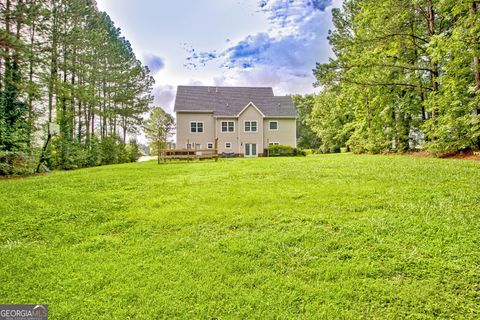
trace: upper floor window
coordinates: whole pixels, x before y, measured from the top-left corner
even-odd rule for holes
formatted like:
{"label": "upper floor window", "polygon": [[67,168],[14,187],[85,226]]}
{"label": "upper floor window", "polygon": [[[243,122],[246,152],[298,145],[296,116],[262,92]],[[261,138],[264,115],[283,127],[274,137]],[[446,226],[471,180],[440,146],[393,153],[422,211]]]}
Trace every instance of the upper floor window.
{"label": "upper floor window", "polygon": [[270,121],[269,124],[269,130],[274,131],[278,130],[278,121]]}
{"label": "upper floor window", "polygon": [[193,121],[191,122],[190,123],[190,132],[193,133],[204,133],[203,122],[199,122]]}
{"label": "upper floor window", "polygon": [[245,121],[245,132],[257,132],[257,121]]}
{"label": "upper floor window", "polygon": [[235,125],[234,121],[222,121],[221,124],[221,132],[234,132],[235,130]]}

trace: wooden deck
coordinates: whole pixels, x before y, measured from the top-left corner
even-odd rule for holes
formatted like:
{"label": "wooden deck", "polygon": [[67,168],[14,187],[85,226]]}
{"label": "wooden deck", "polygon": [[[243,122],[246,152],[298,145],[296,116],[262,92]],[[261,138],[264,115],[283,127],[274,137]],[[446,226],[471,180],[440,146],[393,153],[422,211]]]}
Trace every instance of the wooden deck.
{"label": "wooden deck", "polygon": [[158,155],[159,161],[165,162],[168,160],[184,160],[191,161],[196,160],[213,159],[217,161],[219,156],[218,153],[218,139],[215,140],[214,148],[210,149],[160,149]]}

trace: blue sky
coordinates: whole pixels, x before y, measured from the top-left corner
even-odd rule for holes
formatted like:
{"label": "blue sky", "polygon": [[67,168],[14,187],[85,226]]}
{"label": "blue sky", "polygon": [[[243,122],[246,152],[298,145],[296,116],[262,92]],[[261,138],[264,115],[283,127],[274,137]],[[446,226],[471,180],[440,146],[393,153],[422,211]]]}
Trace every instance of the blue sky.
{"label": "blue sky", "polygon": [[97,0],[99,9],[108,13],[127,39],[129,39],[135,52],[142,62],[150,67],[156,81],[154,90],[155,104],[172,112],[176,85],[189,84],[210,85],[273,86],[275,94],[314,93],[312,70],[315,66],[315,62],[325,62],[332,53],[326,39],[331,26],[331,8],[341,6],[341,0],[148,0]]}

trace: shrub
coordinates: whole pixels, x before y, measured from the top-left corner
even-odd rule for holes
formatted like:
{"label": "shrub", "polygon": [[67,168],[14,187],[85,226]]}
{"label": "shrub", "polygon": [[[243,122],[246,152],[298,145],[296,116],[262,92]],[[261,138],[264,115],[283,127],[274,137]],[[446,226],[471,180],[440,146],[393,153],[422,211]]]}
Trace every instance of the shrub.
{"label": "shrub", "polygon": [[101,164],[102,160],[101,158],[102,152],[99,140],[96,136],[93,136],[88,142],[86,146],[87,150],[88,150],[86,160],[86,166],[91,167],[95,166],[99,166]]}
{"label": "shrub", "polygon": [[50,168],[57,168],[65,170],[71,170],[81,168],[86,166],[87,160],[87,152],[83,148],[81,144],[72,142],[67,139],[60,137],[53,138],[48,147],[45,158],[47,166]]}
{"label": "shrub", "polygon": [[293,147],[285,145],[270,145],[269,148],[269,155],[272,156],[290,156],[305,155],[305,152],[302,151]]}
{"label": "shrub", "polygon": [[336,145],[331,147],[330,146],[329,152],[332,153],[340,153],[341,151],[340,147]]}
{"label": "shrub", "polygon": [[24,152],[0,151],[0,176],[12,176],[25,175],[32,174],[35,166],[34,159],[32,156]]}
{"label": "shrub", "polygon": [[305,149],[302,151],[304,154],[305,155],[310,155],[314,154],[314,150],[312,149]]}
{"label": "shrub", "polygon": [[128,160],[130,162],[136,162],[139,158],[141,155],[140,148],[136,140],[135,139],[131,139],[126,147],[127,148]]}
{"label": "shrub", "polygon": [[140,153],[138,144],[135,140],[130,141],[128,145],[124,144],[122,141],[115,137],[110,136],[104,138],[100,143],[101,159],[100,163],[103,165],[110,164],[114,164],[132,162],[136,161],[140,157],[141,153]]}
{"label": "shrub", "polygon": [[115,164],[116,163],[125,163],[130,162],[129,159],[129,153],[127,149],[127,145],[121,141],[119,141],[116,146],[116,152],[117,156]]}
{"label": "shrub", "polygon": [[314,152],[317,154],[327,154],[331,151],[330,150],[327,145],[323,145]]}
{"label": "shrub", "polygon": [[100,143],[101,159],[101,164],[104,165],[112,164],[117,163],[118,156],[117,153],[117,145],[116,138],[114,137],[108,136],[103,139]]}
{"label": "shrub", "polygon": [[272,156],[293,156],[294,154],[294,148],[290,146],[282,145],[270,145],[269,148],[269,155]]}

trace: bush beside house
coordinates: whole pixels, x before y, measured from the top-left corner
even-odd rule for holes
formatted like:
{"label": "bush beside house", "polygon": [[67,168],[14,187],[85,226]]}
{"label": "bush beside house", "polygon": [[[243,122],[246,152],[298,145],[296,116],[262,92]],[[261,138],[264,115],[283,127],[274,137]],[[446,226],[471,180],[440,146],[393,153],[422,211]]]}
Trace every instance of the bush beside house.
{"label": "bush beside house", "polygon": [[306,155],[303,151],[293,147],[285,145],[273,145],[269,146],[269,156],[296,156],[301,155],[305,156]]}

